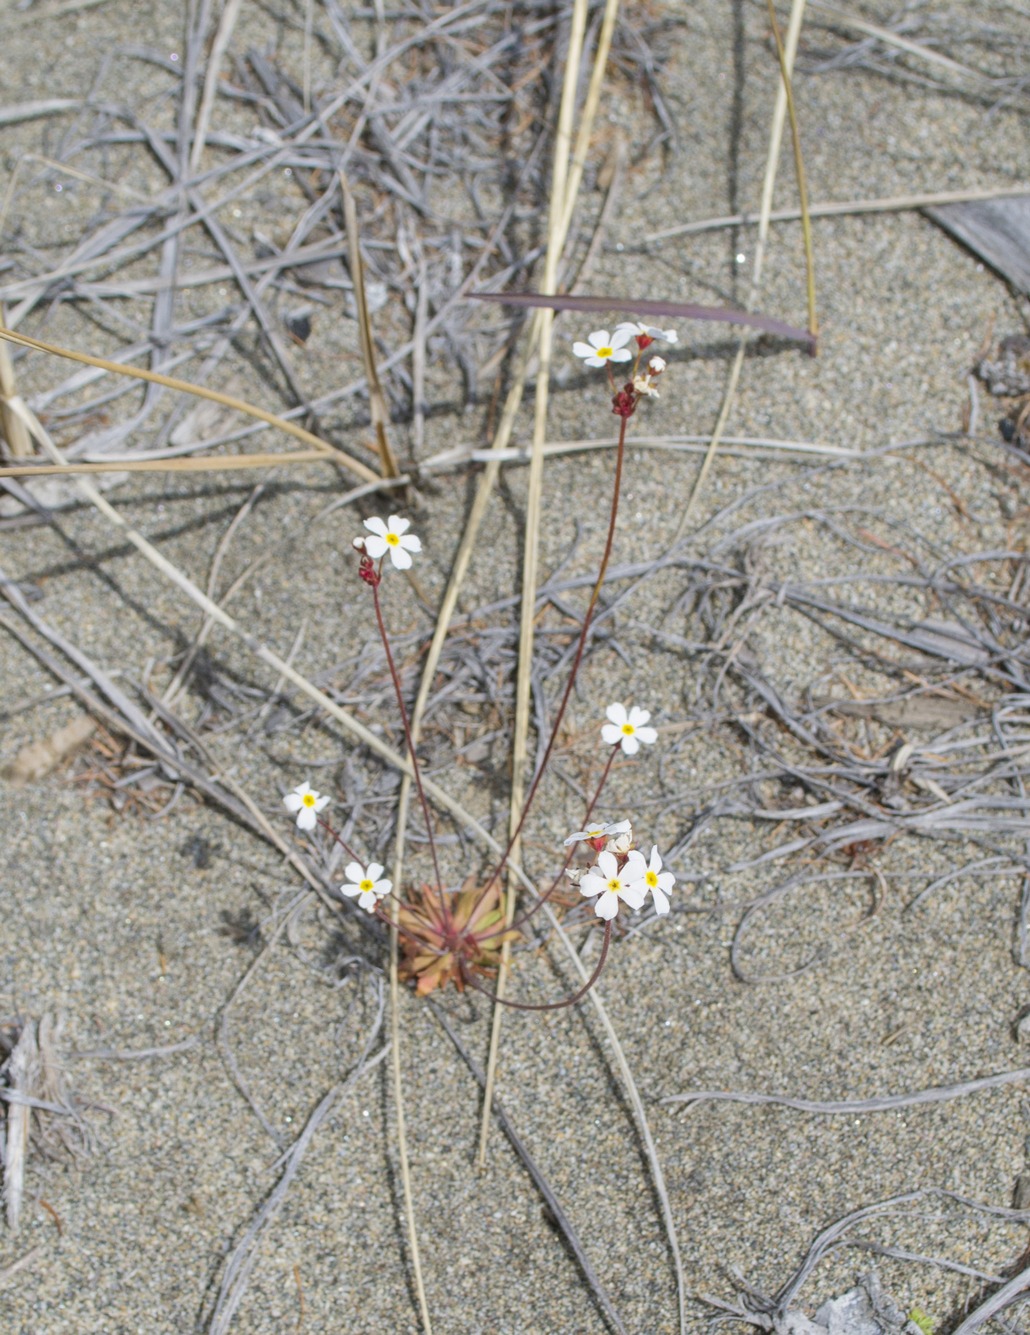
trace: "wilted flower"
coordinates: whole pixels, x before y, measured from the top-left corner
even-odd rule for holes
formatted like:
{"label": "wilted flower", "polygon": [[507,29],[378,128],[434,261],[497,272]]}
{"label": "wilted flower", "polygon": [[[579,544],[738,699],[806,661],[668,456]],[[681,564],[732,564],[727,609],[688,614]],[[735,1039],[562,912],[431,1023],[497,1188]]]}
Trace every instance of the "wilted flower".
{"label": "wilted flower", "polygon": [[359,906],[369,912],[373,911],[379,900],[387,896],[392,891],[392,882],[388,879],[381,879],[384,869],[382,865],[374,862],[363,868],[356,862],[351,862],[345,869],[346,882],[340,886],[341,894],[352,898],[357,896]]}
{"label": "wilted flower", "polygon": [[664,359],[656,355],[651,358],[648,362],[648,370],[652,376],[659,376],[666,368],[667,363]]}
{"label": "wilted flower", "polygon": [[282,799],[290,814],[296,814],[296,822],[299,829],[306,831],[313,829],[317,822],[317,816],[330,801],[329,796],[322,796],[305,781]]}
{"label": "wilted flower", "polygon": [[657,733],[654,728],[646,726],[651,716],[649,711],[633,706],[628,712],[623,704],[618,702],[607,706],[606,713],[609,722],[601,727],[602,740],[609,745],[620,744],[625,755],[633,755],[638,751],[641,743],[649,745],[657,741]]}
{"label": "wilted flower", "polygon": [[582,877],[579,886],[581,895],[590,898],[599,896],[594,906],[597,916],[608,921],[617,915],[621,899],[634,909],[641,908],[646,897],[646,887],[642,879],[647,869],[642,855],[636,851],[630,852],[621,870],[616,857],[612,852],[604,851],[598,855],[597,864]]}
{"label": "wilted flower", "polygon": [[408,534],[410,520],[391,514],[386,523],[376,516],[364,521],[364,525],[373,535],[364,539],[364,550],[373,560],[378,560],[388,552],[395,568],[406,569],[412,566],[411,552],[421,552],[421,543],[417,536]]}
{"label": "wilted flower", "polygon": [[678,340],[677,330],[671,329],[665,330],[638,322],[625,321],[616,326],[616,334],[625,331],[628,337],[636,337],[641,348],[647,347],[652,341],[659,339],[674,345]]}
{"label": "wilted flower", "polygon": [[646,375],[636,375],[633,381],[633,387],[638,396],[659,397],[658,391],[651,377]]}
{"label": "wilted flower", "polygon": [[587,343],[577,342],[572,346],[574,354],[583,359],[588,366],[601,367],[610,361],[623,362],[632,360],[632,353],[625,346],[632,336],[632,332],[618,331],[610,335],[606,329],[589,333]]}
{"label": "wilted flower", "polygon": [[564,846],[567,847],[577,842],[586,841],[590,842],[607,839],[613,836],[628,833],[631,829],[631,824],[629,820],[624,820],[619,822],[608,824],[593,822],[587,825],[586,829],[574,833],[564,840]]}
{"label": "wilted flower", "polygon": [[662,860],[656,846],[652,846],[650,858],[644,873],[643,882],[644,886],[651,891],[656,913],[660,916],[668,913],[670,909],[668,893],[672,888],[675,881],[674,873],[662,871]]}

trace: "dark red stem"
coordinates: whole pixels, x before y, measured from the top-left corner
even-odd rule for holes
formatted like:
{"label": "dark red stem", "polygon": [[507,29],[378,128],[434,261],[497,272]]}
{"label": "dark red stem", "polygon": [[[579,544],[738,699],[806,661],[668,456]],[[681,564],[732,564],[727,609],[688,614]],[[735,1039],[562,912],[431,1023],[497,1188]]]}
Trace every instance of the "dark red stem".
{"label": "dark red stem", "polygon": [[[576,844],[569,846],[563,865],[546,893],[540,897],[534,905],[507,926],[512,929],[518,929],[532,917],[547,902],[562,880],[576,851]],[[603,790],[620,747],[616,745],[610,748],[610,754],[596,791],[587,808],[583,822],[584,828],[589,824],[590,818]]]}
{"label": "dark red stem", "polygon": [[460,962],[461,975],[464,982],[495,1002],[513,1009],[525,1011],[545,1011],[566,1008],[575,1004],[594,986],[605,964],[610,944],[613,920],[606,920],[601,952],[596,967],[588,980],[577,992],[559,1002],[534,1004],[511,1001],[491,991],[467,973],[463,961]]}
{"label": "dark red stem", "polygon": [[377,582],[371,584],[376,619],[394,687],[409,754],[411,758],[414,780],[424,816],[437,886],[443,897],[443,885],[439,867],[433,827],[428,804],[422,782],[420,770],[407,712],[404,702],[400,679],[394,661],[382,613]]}
{"label": "dark red stem", "polygon": [[518,823],[499,862],[486,881],[483,890],[484,895],[498,878],[522,830],[541,780],[549,762],[581,663],[592,618],[603,585],[613,546],[621,485],[625,447],[627,417],[620,418],[620,430],[617,450],[615,475],[607,538],[598,576],[587,607],[568,680],[555,718],[551,734],[542,761],[535,774],[526,797]]}

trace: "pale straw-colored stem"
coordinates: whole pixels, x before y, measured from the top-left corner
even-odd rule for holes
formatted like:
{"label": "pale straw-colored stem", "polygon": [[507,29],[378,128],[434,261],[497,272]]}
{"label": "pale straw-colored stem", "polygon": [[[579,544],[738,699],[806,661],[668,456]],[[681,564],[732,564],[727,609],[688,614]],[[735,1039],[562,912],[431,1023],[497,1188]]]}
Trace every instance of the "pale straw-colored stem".
{"label": "pale straw-colored stem", "polygon": [[[750,290],[745,308],[752,311],[759,292],[774,189],[787,111],[786,80],[792,73],[806,0],[793,0],[781,65],[781,72],[771,124]],[[683,536],[693,516],[693,512],[714,460],[734,400],[747,346],[748,337],[746,333],[740,338],[731,368],[721,407],[707,452],[683,513],[677,532],[677,540]]]}

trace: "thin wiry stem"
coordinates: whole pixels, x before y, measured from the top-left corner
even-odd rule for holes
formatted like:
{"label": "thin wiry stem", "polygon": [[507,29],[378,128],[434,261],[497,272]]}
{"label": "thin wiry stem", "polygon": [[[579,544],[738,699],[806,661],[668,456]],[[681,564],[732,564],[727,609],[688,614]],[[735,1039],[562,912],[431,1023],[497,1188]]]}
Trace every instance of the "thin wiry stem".
{"label": "thin wiry stem", "polygon": [[573,1006],[591,990],[597,981],[605,965],[611,940],[613,920],[609,919],[605,923],[604,935],[600,954],[593,972],[582,986],[573,994],[556,1002],[546,1003],[525,1003],[513,1001],[503,997],[497,992],[492,992],[467,971],[462,960],[459,965],[463,982],[499,1004],[512,1009],[524,1011],[548,1011],[562,1009]]}
{"label": "thin wiry stem", "polygon": [[443,884],[438,860],[433,823],[423,783],[400,678],[394,660],[382,612],[379,591],[379,579],[371,584],[376,619],[397,701],[412,767],[413,777],[424,816],[436,883],[443,895]]}
{"label": "thin wiry stem", "polygon": [[555,746],[582,660],[591,622],[604,582],[613,547],[623,472],[627,418],[622,417],[617,448],[615,474],[607,535],[599,572],[590,596],[564,691],[552,727],[551,735],[524,802],[519,820],[504,853],[485,883],[483,894],[500,875],[522,830]]}

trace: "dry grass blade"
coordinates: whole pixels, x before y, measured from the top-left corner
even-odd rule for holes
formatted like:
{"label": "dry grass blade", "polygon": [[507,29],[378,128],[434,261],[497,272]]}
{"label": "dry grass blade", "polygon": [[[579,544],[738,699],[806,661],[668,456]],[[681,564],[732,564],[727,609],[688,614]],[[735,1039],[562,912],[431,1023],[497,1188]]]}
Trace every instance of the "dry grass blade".
{"label": "dry grass blade", "polygon": [[6,1107],[6,1124],[3,1159],[3,1197],[7,1226],[13,1234],[18,1232],[24,1188],[25,1163],[28,1154],[31,1113],[32,1072],[38,1063],[39,1054],[34,1023],[30,1022],[22,1027],[18,1040],[2,1068],[5,1086],[15,1097]]}
{"label": "dry grass blade", "polygon": [[[315,448],[328,460],[353,473],[367,483],[377,481],[377,475],[366,466],[297,424],[233,396],[154,372],[74,351],[20,334],[0,326],[0,338],[18,345],[96,367],[114,374],[142,380],[176,390],[229,407],[277,428]],[[67,466],[67,460],[62,458],[55,461]]]}
{"label": "dry grass blade", "polygon": [[[746,304],[749,310],[756,300],[760,286],[773,192],[779,159],[787,107],[786,81],[792,74],[805,6],[805,0],[793,0],[781,66],[781,75],[770,128],[769,146],[764,177],[758,231],[749,297]],[[746,349],[746,339],[742,337],[732,364],[723,400],[708,450],[684,510],[677,532],[677,541],[685,533],[715,457],[733,403]]]}
{"label": "dry grass blade", "polygon": [[[514,719],[511,748],[511,771],[509,805],[509,835],[513,860],[521,859],[520,831],[525,796],[534,636],[535,594],[538,581],[539,536],[543,495],[543,447],[546,436],[554,310],[545,305],[540,318],[539,356],[523,543],[523,560]],[[562,95],[556,130],[549,210],[549,231],[542,286],[545,297],[556,292],[557,271],[564,240],[569,151],[586,22],[586,0],[577,0],[572,11]],[[479,1145],[479,1165],[485,1166],[487,1139],[492,1115],[493,1091],[504,995],[510,963],[510,943],[505,942],[495,989],[499,1000],[495,1003]],[[505,904],[505,919],[509,924],[514,918],[518,889],[517,879],[510,875]]]}
{"label": "dry grass blade", "polygon": [[314,1137],[319,1128],[342,1097],[354,1087],[360,1078],[375,1068],[386,1055],[385,1045],[374,1055],[369,1055],[382,1027],[383,1000],[380,994],[378,1012],[360,1058],[346,1080],[334,1086],[326,1093],[312,1112],[301,1133],[283,1157],[283,1171],[278,1181],[226,1262],[216,1303],[208,1325],[209,1335],[226,1335],[245,1293],[251,1274],[261,1255],[260,1242],[263,1234],[278,1214]]}
{"label": "dry grass blade", "polygon": [[148,459],[116,457],[106,462],[90,461],[56,464],[13,465],[0,467],[0,477],[17,477],[114,473],[171,473],[226,472],[314,463],[336,463],[324,450],[299,450],[291,453],[260,453],[238,456]]}
{"label": "dry grass blade", "polygon": [[768,13],[777,51],[783,89],[786,97],[790,123],[806,261],[806,280],[808,311],[808,328],[813,340],[813,351],[818,334],[818,325],[816,309],[815,280],[811,225],[808,207],[808,195],[791,74],[787,61],[773,0],[767,0]]}
{"label": "dry grass blade", "polygon": [[[857,199],[810,204],[807,211],[810,218],[823,218],[886,212],[899,212],[957,203],[1012,197],[1030,193],[1030,182],[987,189],[976,189],[929,193],[919,193],[863,200]],[[700,220],[653,232],[645,242],[624,245],[624,249],[645,249],[658,242],[679,236],[696,234],[712,230],[758,225],[760,218],[756,215],[743,213]],[[800,207],[770,211],[768,223],[798,221],[804,216]]]}
{"label": "dry grass blade", "polygon": [[9,351],[5,343],[0,340],[0,434],[10,456],[16,459],[30,457],[33,453],[31,439],[25,425],[11,407],[11,402],[17,395],[16,383]]}
{"label": "dry grass blade", "polygon": [[189,161],[190,171],[196,174],[204,148],[224,57],[240,11],[242,0],[227,0],[221,15],[208,58],[203,90],[197,115]]}
{"label": "dry grass blade", "polygon": [[[616,1332],[625,1335],[625,1327],[599,1277],[593,1267],[583,1244],[554,1191],[501,1103],[495,1099],[491,1111],[516,1153],[522,1161],[587,1280],[601,1309]],[[486,1077],[442,1009],[431,1003],[436,1018],[485,1094],[486,1088]]]}
{"label": "dry grass blade", "polygon": [[364,266],[361,254],[360,237],[355,202],[345,174],[342,169],[338,174],[343,200],[343,208],[348,240],[349,262],[364,365],[368,387],[371,419],[376,436],[382,474],[386,477],[396,478],[400,471],[387,434],[389,412],[378,374],[364,279]]}

